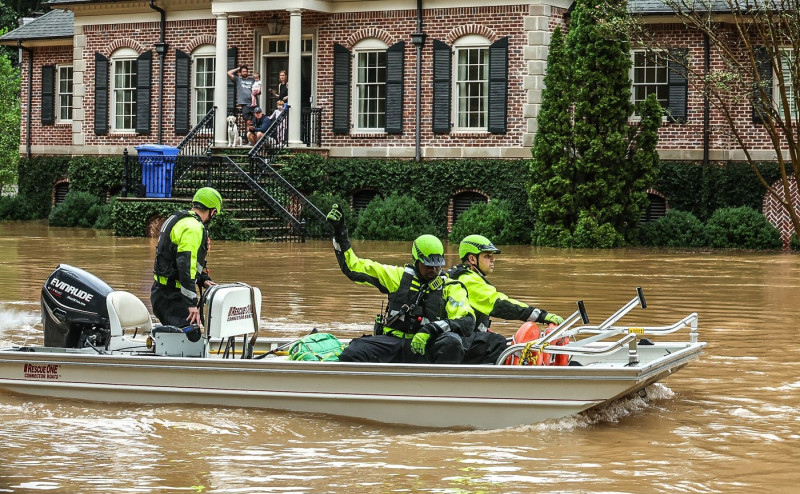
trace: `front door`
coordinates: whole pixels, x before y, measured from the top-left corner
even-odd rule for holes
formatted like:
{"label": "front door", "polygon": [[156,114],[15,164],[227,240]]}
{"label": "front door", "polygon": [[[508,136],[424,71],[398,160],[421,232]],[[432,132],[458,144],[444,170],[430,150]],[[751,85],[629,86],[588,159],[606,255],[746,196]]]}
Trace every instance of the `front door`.
{"label": "front door", "polygon": [[[279,74],[282,69],[288,71],[289,60],[288,55],[288,39],[265,38],[262,43],[264,49],[262,53],[262,71],[263,89],[260,101],[266,114],[269,115],[276,107],[277,97],[272,95],[270,89],[277,91],[279,82]],[[301,74],[299,78],[288,73],[288,86],[289,93],[299,85],[301,93],[301,107],[306,108],[312,106],[313,67],[312,44],[311,38],[303,38],[303,51],[301,61]]]}

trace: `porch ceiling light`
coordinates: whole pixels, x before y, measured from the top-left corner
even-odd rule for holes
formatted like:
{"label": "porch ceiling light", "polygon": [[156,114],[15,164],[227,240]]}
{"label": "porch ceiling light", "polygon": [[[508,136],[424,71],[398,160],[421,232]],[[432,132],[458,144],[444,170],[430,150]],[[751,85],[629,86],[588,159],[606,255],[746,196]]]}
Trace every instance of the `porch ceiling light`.
{"label": "porch ceiling light", "polygon": [[273,13],[272,17],[267,23],[270,35],[277,35],[281,33],[283,26],[283,24],[278,17],[277,14]]}

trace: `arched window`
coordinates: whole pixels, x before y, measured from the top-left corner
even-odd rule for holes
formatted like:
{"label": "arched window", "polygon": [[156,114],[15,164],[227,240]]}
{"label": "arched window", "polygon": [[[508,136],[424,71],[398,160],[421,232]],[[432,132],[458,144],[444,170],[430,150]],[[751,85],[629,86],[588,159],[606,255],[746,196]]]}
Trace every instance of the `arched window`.
{"label": "arched window", "polygon": [[357,43],[353,48],[353,82],[353,119],[355,131],[384,132],[386,123],[386,104],[387,44],[376,38],[367,38]]}
{"label": "arched window", "polygon": [[195,125],[213,108],[214,104],[215,62],[216,53],[214,45],[205,44],[198,47],[192,53],[192,73],[193,89],[192,121]]}
{"label": "arched window", "polygon": [[488,203],[488,198],[484,195],[476,192],[469,191],[465,192],[461,192],[453,197],[453,224],[457,221],[459,216],[471,207],[474,203]]}
{"label": "arched window", "polygon": [[453,73],[454,109],[453,120],[455,124],[455,130],[475,130],[486,131],[488,126],[489,65],[489,40],[482,36],[473,34],[460,37],[453,43],[454,55],[453,59],[454,67]]}
{"label": "arched window", "polygon": [[135,132],[137,120],[137,100],[136,96],[137,82],[137,63],[138,53],[130,48],[120,48],[111,55],[111,120],[112,124],[111,128],[113,132]]}

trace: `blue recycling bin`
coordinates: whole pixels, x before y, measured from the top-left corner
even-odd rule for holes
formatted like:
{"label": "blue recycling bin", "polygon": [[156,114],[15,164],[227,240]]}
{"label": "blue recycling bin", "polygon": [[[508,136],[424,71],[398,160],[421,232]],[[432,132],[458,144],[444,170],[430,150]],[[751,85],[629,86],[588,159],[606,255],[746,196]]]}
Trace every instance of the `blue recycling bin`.
{"label": "blue recycling bin", "polygon": [[172,180],[175,163],[179,150],[177,147],[165,145],[148,144],[135,147],[138,155],[138,160],[142,168],[142,183],[145,188],[145,197],[162,198],[172,197]]}

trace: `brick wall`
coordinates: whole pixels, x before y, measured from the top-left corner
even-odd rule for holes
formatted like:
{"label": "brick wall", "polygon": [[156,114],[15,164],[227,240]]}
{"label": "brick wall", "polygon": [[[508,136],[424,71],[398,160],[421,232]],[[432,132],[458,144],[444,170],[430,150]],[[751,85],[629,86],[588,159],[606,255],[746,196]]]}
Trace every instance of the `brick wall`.
{"label": "brick wall", "polygon": [[[54,46],[52,47],[38,47],[33,50],[33,70],[31,100],[32,115],[31,128],[31,136],[32,144],[48,146],[67,146],[71,144],[72,124],[68,122],[64,123],[58,123],[58,103],[56,94],[55,119],[52,125],[43,125],[41,119],[42,87],[42,66],[47,65],[72,65],[72,46]],[[29,112],[28,106],[29,52],[23,52],[23,58],[21,70],[21,121],[20,144],[24,147],[27,140],[27,119]]]}

